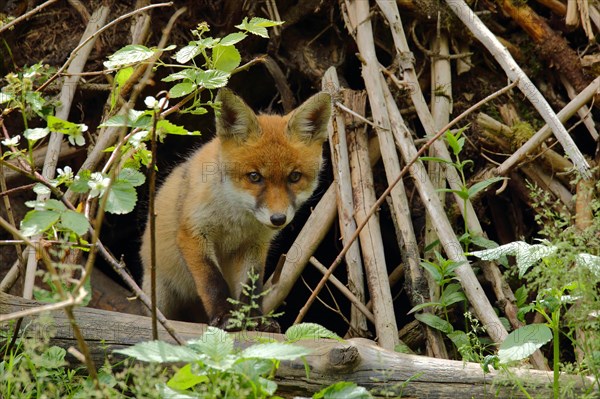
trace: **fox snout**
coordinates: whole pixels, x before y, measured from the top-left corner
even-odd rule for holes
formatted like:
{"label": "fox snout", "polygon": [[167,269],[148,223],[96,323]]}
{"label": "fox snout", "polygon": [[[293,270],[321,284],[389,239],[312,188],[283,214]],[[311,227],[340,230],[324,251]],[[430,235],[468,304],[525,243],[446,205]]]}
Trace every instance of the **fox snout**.
{"label": "fox snout", "polygon": [[263,205],[258,207],[254,214],[257,220],[263,224],[273,229],[279,230],[283,228],[289,224],[295,215],[295,209],[293,205],[289,205],[286,209],[279,210],[270,209],[267,205]]}
{"label": "fox snout", "polygon": [[275,213],[270,216],[270,220],[273,225],[277,226],[281,226],[285,225],[287,220],[287,216],[285,214],[281,213]]}

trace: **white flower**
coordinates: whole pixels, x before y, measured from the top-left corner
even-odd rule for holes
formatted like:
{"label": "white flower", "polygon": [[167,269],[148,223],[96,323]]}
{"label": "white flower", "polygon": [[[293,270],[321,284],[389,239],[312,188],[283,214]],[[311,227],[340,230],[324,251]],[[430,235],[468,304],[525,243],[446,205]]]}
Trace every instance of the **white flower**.
{"label": "white flower", "polygon": [[85,139],[82,133],[88,130],[88,126],[84,124],[80,124],[78,129],[77,130],[73,129],[69,134],[68,136],[68,140],[71,144],[72,145],[81,146],[85,145]]}
{"label": "white flower", "polygon": [[152,96],[147,96],[144,101],[148,109],[162,110],[168,107],[168,101],[166,97],[163,97],[158,100]]}
{"label": "white flower", "polygon": [[90,179],[88,182],[88,186],[91,190],[89,194],[91,198],[102,196],[109,185],[111,181],[109,177],[104,177],[100,172],[96,172],[91,174]]}
{"label": "white flower", "polygon": [[58,177],[63,179],[69,181],[73,180],[73,171],[71,167],[69,166],[65,166],[64,169],[58,168],[57,167],[57,171]]}
{"label": "white flower", "polygon": [[18,144],[21,138],[20,134],[11,138],[1,141],[1,145],[2,144],[8,147],[19,145]]}

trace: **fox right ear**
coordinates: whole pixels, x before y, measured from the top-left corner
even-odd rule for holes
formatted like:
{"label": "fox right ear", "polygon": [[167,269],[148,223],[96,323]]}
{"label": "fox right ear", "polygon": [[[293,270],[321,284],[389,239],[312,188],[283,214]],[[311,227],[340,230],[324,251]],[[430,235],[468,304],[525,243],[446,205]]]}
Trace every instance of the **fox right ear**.
{"label": "fox right ear", "polygon": [[220,111],[216,113],[216,135],[224,139],[234,139],[239,142],[243,142],[251,135],[259,132],[259,127],[257,118],[254,112],[243,100],[228,89],[221,88],[215,100],[221,102],[221,106]]}

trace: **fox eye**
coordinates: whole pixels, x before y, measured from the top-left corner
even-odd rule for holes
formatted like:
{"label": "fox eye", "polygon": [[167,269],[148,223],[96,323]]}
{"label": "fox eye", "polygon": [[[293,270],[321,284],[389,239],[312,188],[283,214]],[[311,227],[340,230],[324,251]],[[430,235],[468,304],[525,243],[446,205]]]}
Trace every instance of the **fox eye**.
{"label": "fox eye", "polygon": [[298,182],[302,176],[302,173],[297,171],[292,171],[288,177],[289,182],[294,183]]}
{"label": "fox eye", "polygon": [[256,172],[251,172],[247,174],[248,179],[253,183],[259,183],[263,180],[263,176],[260,173]]}

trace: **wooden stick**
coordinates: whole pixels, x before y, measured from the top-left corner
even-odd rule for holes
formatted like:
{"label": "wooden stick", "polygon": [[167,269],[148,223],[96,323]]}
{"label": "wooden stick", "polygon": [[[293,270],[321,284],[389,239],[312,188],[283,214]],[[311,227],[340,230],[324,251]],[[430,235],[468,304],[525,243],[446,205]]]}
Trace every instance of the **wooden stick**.
{"label": "wooden stick", "polygon": [[[347,242],[347,239],[353,235],[356,229],[356,222],[354,218],[354,206],[347,140],[344,115],[336,113],[333,122],[328,126],[332,165],[337,192],[337,204],[340,229],[344,246]],[[353,295],[364,305],[365,298],[363,266],[358,242],[354,242],[345,257],[348,279],[348,285]],[[351,308],[350,321],[351,329],[359,334],[367,332],[366,317],[354,304]],[[322,85],[324,90],[329,90],[335,98],[340,89],[337,73],[334,67],[330,67],[325,73]],[[344,89],[344,102],[349,103],[349,93]],[[364,106],[364,93],[361,100],[359,95],[353,95],[352,98],[359,98]],[[364,112],[364,108],[358,111]]]}

